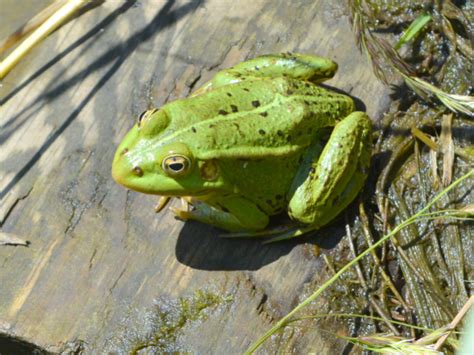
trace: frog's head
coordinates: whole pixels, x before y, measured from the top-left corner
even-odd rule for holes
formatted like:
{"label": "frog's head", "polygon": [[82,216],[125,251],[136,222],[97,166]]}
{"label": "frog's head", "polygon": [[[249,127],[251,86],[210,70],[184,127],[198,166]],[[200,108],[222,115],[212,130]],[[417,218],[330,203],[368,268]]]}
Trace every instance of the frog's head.
{"label": "frog's head", "polygon": [[217,164],[212,161],[203,161],[196,159],[188,145],[175,139],[170,139],[173,130],[169,129],[170,121],[164,110],[149,110],[140,115],[137,123],[126,136],[116,151],[112,167],[112,176],[116,182],[130,189],[144,193],[168,196],[192,196],[205,194],[222,184],[218,174]]}

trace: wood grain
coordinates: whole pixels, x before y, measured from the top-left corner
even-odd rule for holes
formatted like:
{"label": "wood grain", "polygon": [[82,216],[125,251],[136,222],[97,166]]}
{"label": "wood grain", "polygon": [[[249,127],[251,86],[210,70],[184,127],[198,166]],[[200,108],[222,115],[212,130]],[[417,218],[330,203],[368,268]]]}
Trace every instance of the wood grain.
{"label": "wood grain", "polygon": [[[152,208],[156,198],[128,191],[112,182],[110,170],[115,147],[143,110],[186,95],[221,69],[260,54],[285,51],[312,53],[331,58],[339,63],[338,75],[327,84],[354,96],[376,121],[389,103],[388,89],[375,79],[366,58],[356,48],[346,8],[329,1],[242,0],[150,1],[109,1],[63,26],[30,54],[34,59],[21,64],[4,79],[1,93],[0,129],[0,217],[2,231],[12,233],[31,243],[28,247],[0,246],[0,332],[25,339],[54,352],[72,343],[80,344],[86,352],[115,350],[128,346],[122,340],[141,330],[144,315],[160,302],[191,296],[195,290],[207,290],[231,297],[232,301],[213,309],[203,320],[186,324],[176,340],[176,347],[199,353],[241,353],[277,319],[294,307],[305,288],[325,278],[324,262],[312,252],[316,239],[310,238],[272,245],[263,245],[257,240],[223,240],[217,238],[219,230],[200,224],[178,222],[167,211],[156,216]],[[317,328],[303,337],[290,333],[265,345],[267,350],[284,349],[291,351],[342,351],[344,343],[320,333]],[[334,246],[341,237],[341,230],[329,227],[317,233],[329,252],[338,253],[340,248]]]}

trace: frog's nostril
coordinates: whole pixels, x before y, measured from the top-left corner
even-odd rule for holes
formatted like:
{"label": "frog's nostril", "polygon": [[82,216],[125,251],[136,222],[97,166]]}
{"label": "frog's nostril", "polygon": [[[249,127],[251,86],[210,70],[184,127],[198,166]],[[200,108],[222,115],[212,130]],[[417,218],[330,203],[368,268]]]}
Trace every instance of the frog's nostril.
{"label": "frog's nostril", "polygon": [[135,166],[133,169],[133,171],[136,175],[140,177],[143,176],[143,171],[139,166]]}
{"label": "frog's nostril", "polygon": [[127,153],[128,153],[129,149],[128,151],[128,148],[124,148],[121,152],[121,153],[119,154],[124,155]]}

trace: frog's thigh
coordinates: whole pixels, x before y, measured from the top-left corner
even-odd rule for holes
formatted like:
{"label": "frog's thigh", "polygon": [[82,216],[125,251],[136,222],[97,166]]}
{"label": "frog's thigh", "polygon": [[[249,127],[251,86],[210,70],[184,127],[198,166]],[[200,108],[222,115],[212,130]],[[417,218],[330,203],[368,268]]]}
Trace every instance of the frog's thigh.
{"label": "frog's thigh", "polygon": [[272,54],[260,56],[240,63],[228,69],[223,70],[217,73],[212,80],[207,83],[193,94],[194,96],[219,87],[239,82],[244,78],[255,77],[253,78],[262,77],[272,78],[285,76],[296,79],[303,80],[307,80],[316,83],[332,78],[337,70],[337,64],[331,60],[326,58],[301,54],[293,53],[291,54]]}
{"label": "frog's thigh", "polygon": [[256,231],[264,229],[268,223],[269,219],[267,215],[263,212],[252,202],[241,197],[235,196],[214,200],[213,203],[221,208],[220,210],[202,202],[194,205],[194,210],[189,214],[189,218],[224,229],[228,231],[236,232],[245,231]]}
{"label": "frog's thigh", "polygon": [[316,229],[328,223],[334,218],[352,201],[363,186],[370,165],[371,147],[370,135],[371,131],[371,123],[369,117],[364,112],[353,112],[336,125],[320,156],[302,167],[305,178],[296,184],[290,192],[289,215],[298,221],[308,224]]}

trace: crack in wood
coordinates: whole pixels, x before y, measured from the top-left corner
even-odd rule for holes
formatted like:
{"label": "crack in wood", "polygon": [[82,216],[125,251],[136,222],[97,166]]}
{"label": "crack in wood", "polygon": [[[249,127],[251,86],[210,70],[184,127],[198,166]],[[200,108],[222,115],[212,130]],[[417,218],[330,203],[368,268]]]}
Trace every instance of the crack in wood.
{"label": "crack in wood", "polygon": [[250,289],[250,294],[252,298],[258,295],[262,295],[256,307],[257,315],[264,317],[267,321],[272,322],[276,318],[272,314],[271,315],[267,306],[269,298],[266,292],[255,284],[251,278],[248,275],[245,279],[245,282]]}
{"label": "crack in wood", "polygon": [[[64,233],[67,236],[71,234],[79,223],[84,213],[88,210],[97,202],[97,205],[100,205],[105,198],[108,192],[108,190],[101,192],[101,188],[104,184],[104,179],[99,176],[95,181],[94,192],[93,190],[92,195],[89,199],[88,202],[84,203],[80,201],[76,201],[71,199],[70,204],[72,207],[72,211],[66,227]],[[73,189],[77,186],[75,184],[72,189]]]}
{"label": "crack in wood", "polygon": [[266,295],[265,292],[262,296],[260,301],[256,308],[259,315],[263,312],[265,311],[265,305],[268,299],[267,293]]}
{"label": "crack in wood", "polygon": [[89,270],[92,269],[93,265],[93,261],[95,257],[97,252],[97,248],[94,248],[93,252],[89,260]]}
{"label": "crack in wood", "polygon": [[189,90],[188,94],[192,92],[197,83],[200,79],[202,76],[202,70],[200,70],[194,78],[188,82],[185,82],[185,84],[189,89]]}
{"label": "crack in wood", "polygon": [[109,289],[109,294],[112,294],[113,289],[115,288],[121,278],[124,274],[127,268],[126,266],[125,268],[123,268],[121,272],[112,285]]}
{"label": "crack in wood", "polygon": [[4,226],[3,225],[11,214],[20,201],[21,201],[27,198],[30,194],[33,189],[34,185],[35,184],[33,184],[26,193],[21,196],[17,197],[13,203],[10,206],[4,215],[3,219],[1,220],[0,221],[0,227]]}

